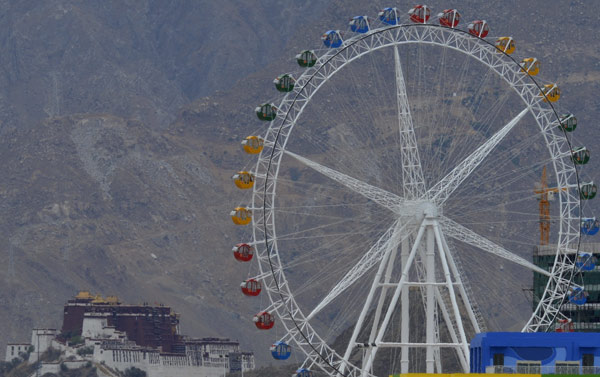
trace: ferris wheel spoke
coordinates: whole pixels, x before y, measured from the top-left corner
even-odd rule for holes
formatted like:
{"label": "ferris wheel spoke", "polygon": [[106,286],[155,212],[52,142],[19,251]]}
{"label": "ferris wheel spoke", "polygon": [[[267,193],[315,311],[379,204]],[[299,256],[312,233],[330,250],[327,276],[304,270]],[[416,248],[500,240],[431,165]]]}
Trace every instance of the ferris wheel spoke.
{"label": "ferris wheel spoke", "polygon": [[531,109],[527,107],[516,116],[465,159],[428,191],[428,195],[430,199],[439,205],[443,204],[448,198],[470,175],[485,159],[492,151],[525,115]]}
{"label": "ferris wheel spoke", "polygon": [[399,213],[404,202],[402,198],[394,194],[384,190],[325,166],[289,151],[285,151],[286,154],[294,158],[300,162],[357,193],[395,213]]}
{"label": "ferris wheel spoke", "polygon": [[552,275],[549,271],[545,270],[522,258],[469,229],[446,217],[440,217],[440,222],[444,234],[457,240],[475,247],[481,250],[497,256],[519,265],[520,265],[540,274],[551,277]]}
{"label": "ferris wheel spoke", "polygon": [[410,232],[404,232],[408,227],[409,223],[401,224],[401,220],[396,220],[394,223],[376,242],[363,256],[352,269],[349,270],[344,276],[330,291],[325,297],[312,311],[306,318],[308,321],[316,315],[326,306],[366,273],[374,266],[382,260],[388,251],[398,247],[402,241],[410,235]]}
{"label": "ferris wheel spoke", "polygon": [[397,46],[394,46],[394,54],[397,101],[401,152],[402,172],[404,187],[404,197],[407,199],[417,199],[425,194],[425,183],[414,130],[402,68]]}

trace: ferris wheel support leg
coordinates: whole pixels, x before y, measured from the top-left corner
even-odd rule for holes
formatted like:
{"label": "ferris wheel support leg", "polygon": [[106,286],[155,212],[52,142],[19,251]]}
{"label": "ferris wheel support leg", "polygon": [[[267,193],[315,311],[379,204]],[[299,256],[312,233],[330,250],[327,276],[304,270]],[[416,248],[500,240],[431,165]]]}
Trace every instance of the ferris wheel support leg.
{"label": "ferris wheel support leg", "polygon": [[[379,324],[382,310],[387,294],[387,286],[385,285],[381,287],[378,305],[377,306],[369,339],[369,344],[372,344],[376,335],[377,329],[377,325]],[[386,284],[390,282],[391,276],[393,270],[394,264],[397,255],[398,247],[393,247],[395,248],[391,251],[391,255],[387,263],[387,266],[384,278],[384,283]],[[401,242],[404,243],[405,241]]]}
{"label": "ferris wheel support leg", "polygon": [[[440,254],[440,257],[452,305],[456,322],[459,332],[460,338],[462,345],[463,356],[469,366],[469,345],[467,341],[461,316],[457,301],[451,274],[447,262],[447,250],[444,246],[437,221],[433,224],[433,229]],[[468,369],[463,366],[464,372],[468,374]]]}
{"label": "ferris wheel support leg", "polygon": [[431,284],[426,285],[426,342],[429,344],[426,348],[426,373],[434,373],[434,347],[430,345],[435,343],[435,326],[437,325],[434,320],[435,308],[434,295],[435,271],[435,238],[434,229],[430,226],[428,226],[426,243],[427,247],[426,252],[426,282]]}
{"label": "ferris wheel support leg", "polygon": [[[343,361],[339,367],[340,376],[342,376],[346,368],[348,361],[355,346],[356,340],[362,328],[363,324],[376,291],[380,283],[385,267],[388,263],[391,251],[398,247],[396,242],[390,242],[390,243],[380,263],[365,303],[360,314],[343,357]],[[400,232],[402,229],[402,223],[398,221],[394,230],[394,233],[391,238],[400,237]]]}
{"label": "ferris wheel support leg", "polygon": [[[409,315],[409,291],[407,286],[402,288],[401,295],[401,342],[405,344],[409,343],[410,338],[409,327],[410,316]],[[409,347],[404,345],[401,349],[401,374],[409,373]],[[402,242],[401,249],[401,264],[402,268],[408,264],[409,246],[408,239],[406,239]]]}
{"label": "ferris wheel support leg", "polygon": [[[436,287],[436,299],[437,303],[440,308],[442,315],[442,317],[446,324],[452,341],[454,343],[459,343],[454,324],[453,323],[449,312],[445,302],[442,297],[439,287]],[[468,362],[464,359],[463,354],[459,352],[458,354],[460,363],[464,371],[469,366]],[[443,373],[440,369],[437,373]]]}
{"label": "ferris wheel support leg", "polygon": [[[395,290],[387,309],[386,314],[380,327],[374,343],[379,344],[382,340],[395,308],[398,302],[402,288],[404,287],[408,277],[408,273],[418,250],[426,228],[426,220],[424,219],[421,223],[413,245],[407,260],[407,264],[402,266],[402,273],[401,278],[395,289]],[[367,355],[367,359],[364,365],[363,372],[363,377],[366,377],[366,371],[370,369],[373,363],[375,355],[377,351],[377,347],[374,347]]]}
{"label": "ferris wheel support leg", "polygon": [[462,278],[455,263],[454,258],[451,253],[445,238],[442,234],[441,236],[442,242],[447,253],[448,263],[452,273],[455,277],[463,303],[467,310],[467,312],[475,333],[480,333],[482,329],[476,316],[472,305],[470,301],[472,299],[467,295]]}

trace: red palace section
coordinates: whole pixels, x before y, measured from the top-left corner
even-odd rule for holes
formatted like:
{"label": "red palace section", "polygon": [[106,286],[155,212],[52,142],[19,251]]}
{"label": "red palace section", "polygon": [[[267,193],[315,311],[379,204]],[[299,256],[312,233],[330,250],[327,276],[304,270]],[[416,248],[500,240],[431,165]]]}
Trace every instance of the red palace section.
{"label": "red palace section", "polygon": [[164,306],[134,305],[122,305],[115,296],[109,296],[104,299],[100,295],[94,296],[85,291],[79,293],[75,298],[68,301],[64,307],[64,314],[61,336],[65,341],[74,336],[82,336],[83,321],[84,317],[93,317],[106,318],[108,326],[113,327],[118,330],[126,333],[128,339],[135,342],[138,346],[160,349],[166,353],[172,353],[185,352],[185,347],[181,337],[178,333],[179,315],[173,312],[170,307]]}

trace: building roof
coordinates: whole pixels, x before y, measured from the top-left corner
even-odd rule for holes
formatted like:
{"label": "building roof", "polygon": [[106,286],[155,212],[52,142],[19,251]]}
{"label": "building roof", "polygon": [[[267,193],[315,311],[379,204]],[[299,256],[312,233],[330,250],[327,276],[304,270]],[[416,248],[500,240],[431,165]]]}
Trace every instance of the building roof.
{"label": "building roof", "polygon": [[586,332],[543,332],[533,333],[511,332],[488,332],[478,334],[471,340],[471,347],[479,347],[483,346],[494,347],[507,347],[511,346],[526,347],[554,347],[577,344],[580,347],[587,347],[600,348],[600,333]]}

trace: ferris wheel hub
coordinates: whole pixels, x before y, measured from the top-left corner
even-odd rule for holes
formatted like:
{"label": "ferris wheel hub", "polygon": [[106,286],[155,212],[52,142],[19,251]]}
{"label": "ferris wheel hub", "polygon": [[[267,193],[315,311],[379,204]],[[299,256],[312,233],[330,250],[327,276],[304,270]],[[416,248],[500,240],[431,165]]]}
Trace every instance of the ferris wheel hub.
{"label": "ferris wheel hub", "polygon": [[433,218],[438,217],[438,207],[432,202],[425,202],[422,204],[423,214],[424,214],[426,218]]}
{"label": "ferris wheel hub", "polygon": [[412,218],[416,221],[419,222],[426,218],[436,218],[442,215],[441,207],[440,207],[435,203],[431,201],[423,201],[415,201],[407,202],[400,208],[399,212],[403,218],[408,217]]}

